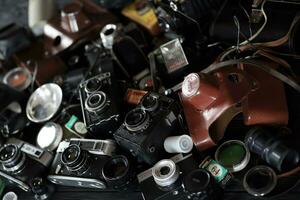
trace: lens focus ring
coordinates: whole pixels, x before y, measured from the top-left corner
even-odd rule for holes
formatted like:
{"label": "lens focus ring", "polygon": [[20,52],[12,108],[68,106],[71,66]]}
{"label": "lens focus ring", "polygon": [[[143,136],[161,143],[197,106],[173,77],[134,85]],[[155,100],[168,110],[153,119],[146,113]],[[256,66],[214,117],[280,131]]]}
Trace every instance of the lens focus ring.
{"label": "lens focus ring", "polygon": [[167,187],[171,185],[176,182],[179,177],[179,170],[175,163],[171,160],[167,159],[166,159],[159,161],[152,169],[152,175],[157,185],[163,187]]}
{"label": "lens focus ring", "polygon": [[98,112],[103,112],[104,108],[108,105],[107,102],[108,102],[107,99],[106,94],[103,92],[102,91],[94,93],[89,96],[88,97],[85,102],[85,108],[90,112],[95,112],[100,113]]}
{"label": "lens focus ring", "polygon": [[150,123],[150,118],[148,114],[144,110],[140,109],[134,109],[127,113],[126,117],[125,118],[125,124],[126,128],[130,131],[136,132],[137,131],[141,131],[147,129]]}
{"label": "lens focus ring", "polygon": [[88,170],[88,156],[86,151],[80,149],[80,147],[76,145],[70,145],[69,147],[65,149],[61,155],[61,159],[62,163],[66,166],[68,170],[72,172],[76,172],[77,174],[81,174]]}
{"label": "lens focus ring", "polygon": [[4,169],[9,172],[14,172],[19,170],[24,166],[25,160],[25,155],[17,146],[12,144],[7,144],[9,145],[6,145],[0,149],[0,162],[3,166]]}

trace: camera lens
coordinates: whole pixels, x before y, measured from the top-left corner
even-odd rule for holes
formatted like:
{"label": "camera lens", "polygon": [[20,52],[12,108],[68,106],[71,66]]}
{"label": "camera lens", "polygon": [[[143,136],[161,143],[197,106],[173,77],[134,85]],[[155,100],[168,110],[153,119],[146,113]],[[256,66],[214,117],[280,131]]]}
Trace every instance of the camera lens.
{"label": "camera lens", "polygon": [[86,99],[85,104],[86,109],[90,112],[95,112],[100,113],[98,112],[103,112],[107,104],[106,105],[107,100],[106,95],[104,92],[97,92],[92,94]]}
{"label": "camera lens", "polygon": [[16,145],[11,144],[7,144],[9,145],[6,145],[0,149],[0,162],[3,166],[6,171],[10,171],[10,172],[19,170],[20,169],[23,167],[25,160],[25,156]]}
{"label": "camera lens", "polygon": [[245,138],[245,143],[251,152],[253,152],[261,156],[262,159],[272,166],[277,168],[280,171],[288,171],[296,167],[299,163],[300,157],[298,152],[286,146],[275,136],[269,132],[265,129],[260,127],[255,127],[248,132]]}
{"label": "camera lens", "polygon": [[150,96],[146,96],[142,101],[142,103],[141,103],[143,108],[148,111],[153,111],[157,109],[159,104],[157,97],[155,97],[151,95]]}
{"label": "camera lens", "polygon": [[204,191],[207,189],[211,182],[211,177],[209,173],[204,169],[198,169],[189,173],[184,179],[184,185],[186,189],[190,192],[195,193]]}
{"label": "camera lens", "polygon": [[120,186],[125,184],[128,180],[130,175],[129,173],[129,169],[130,167],[128,159],[124,156],[116,156],[107,161],[102,170],[103,177],[104,177],[107,182],[115,186]]}
{"label": "camera lens", "polygon": [[166,166],[165,166],[161,168],[159,172],[160,172],[160,174],[165,176],[166,175],[170,172],[170,168]]}
{"label": "camera lens", "polygon": [[92,93],[98,91],[99,91],[102,86],[102,81],[101,81],[98,79],[92,79],[88,81],[87,82],[85,88],[85,89],[87,93]]}
{"label": "camera lens", "polygon": [[175,163],[172,160],[166,159],[158,162],[152,169],[152,175],[154,179],[154,180],[158,186],[165,187],[171,186],[172,184],[176,182],[179,177],[179,170]]}
{"label": "camera lens", "polygon": [[135,109],[129,112],[128,112],[125,118],[125,124],[128,130],[133,131],[137,131],[141,130],[146,129],[149,124],[149,117],[147,113],[144,110],[140,109]]}
{"label": "camera lens", "polygon": [[17,153],[17,148],[13,145],[9,145],[7,146],[2,149],[1,150],[0,155],[0,159],[2,162],[6,162],[14,157]]}
{"label": "camera lens", "polygon": [[251,169],[245,174],[243,182],[244,187],[247,192],[255,196],[264,196],[272,191],[275,187],[277,183],[277,177],[275,173],[270,167],[264,166],[256,166]]}
{"label": "camera lens", "polygon": [[79,146],[75,145],[72,145],[70,146],[64,150],[61,156],[61,160],[63,164],[67,166],[68,170],[73,171],[71,172],[76,172],[77,174],[81,174],[85,172],[88,168],[87,156],[87,152],[83,150],[81,150]]}

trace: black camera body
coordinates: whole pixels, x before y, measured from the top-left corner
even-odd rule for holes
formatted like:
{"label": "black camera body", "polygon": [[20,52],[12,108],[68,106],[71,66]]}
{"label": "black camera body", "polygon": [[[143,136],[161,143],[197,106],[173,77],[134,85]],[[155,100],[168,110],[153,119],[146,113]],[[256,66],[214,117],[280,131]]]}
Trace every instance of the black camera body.
{"label": "black camera body", "polygon": [[112,73],[108,72],[106,73],[102,73],[96,76],[89,79],[81,84],[80,85],[79,93],[84,122],[87,128],[94,137],[98,139],[106,139],[111,137],[113,133],[121,123],[121,117],[122,115],[120,111],[121,102],[122,98],[118,97],[120,96],[119,89],[116,82],[113,78]]}
{"label": "black camera body", "polygon": [[49,152],[43,150],[25,142],[21,140],[13,138],[9,138],[6,143],[0,150],[0,176],[6,179],[7,181],[17,185],[19,187],[25,191],[30,191],[30,186],[33,179],[37,177],[43,177],[46,171],[50,165],[53,158],[53,155]]}
{"label": "black camera body", "polygon": [[131,166],[128,160],[125,156],[115,155],[116,145],[114,141],[110,140],[75,139],[72,139],[61,142],[57,150],[50,172],[48,176],[48,180],[55,184],[66,186],[100,189],[110,188],[111,189],[125,187],[129,180],[131,169],[130,171]]}
{"label": "black camera body", "polygon": [[193,158],[192,154],[185,155],[179,154],[169,159],[165,159],[160,161],[155,165],[151,168],[137,175],[144,200],[172,200],[195,199],[199,200],[214,199],[220,199],[220,195],[222,194],[221,189],[216,183],[213,177],[206,170],[198,168],[197,161]]}
{"label": "black camera body", "polygon": [[164,149],[163,144],[166,137],[180,133],[180,119],[179,121],[181,108],[175,100],[149,91],[143,98],[136,108],[127,113],[124,123],[120,127],[114,134],[114,137],[118,144],[129,151],[132,155],[149,164],[153,164],[167,154]]}

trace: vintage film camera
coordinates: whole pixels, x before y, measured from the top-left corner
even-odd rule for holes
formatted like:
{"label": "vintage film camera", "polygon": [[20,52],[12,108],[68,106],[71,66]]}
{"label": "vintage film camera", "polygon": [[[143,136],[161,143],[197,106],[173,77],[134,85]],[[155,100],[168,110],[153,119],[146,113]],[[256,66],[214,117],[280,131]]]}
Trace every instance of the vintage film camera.
{"label": "vintage film camera", "polygon": [[165,138],[180,132],[180,108],[176,101],[167,97],[154,93],[150,92],[144,96],[140,104],[134,109],[128,112],[124,122],[118,130],[114,133],[114,137],[119,144],[141,160],[149,164],[153,164],[159,160],[166,153],[163,146]]}
{"label": "vintage film camera", "polygon": [[197,163],[191,154],[185,155],[179,154],[169,159],[165,159],[160,161],[153,167],[139,174],[138,175],[138,179],[143,195],[144,200],[155,200],[159,199],[161,200],[190,199],[219,199],[222,194],[222,190],[219,185],[217,185],[213,177],[206,170],[202,169],[198,169]]}
{"label": "vintage film camera", "polygon": [[108,73],[102,73],[96,76],[89,79],[80,85],[79,92],[84,122],[87,128],[95,138],[106,138],[112,136],[112,133],[119,127],[121,115],[119,107],[121,103],[121,98],[118,97],[118,88],[115,81],[112,77],[112,73],[106,72]]}
{"label": "vintage film camera", "polygon": [[109,140],[74,139],[72,139],[61,142],[57,150],[50,172],[48,176],[48,180],[55,184],[67,186],[101,189],[112,188],[121,188],[126,186],[131,176],[131,166],[127,157],[120,155],[115,155],[116,147],[115,141]]}
{"label": "vintage film camera", "polygon": [[0,150],[0,176],[4,178],[8,181],[15,184],[19,187],[25,191],[29,191],[30,189],[31,182],[34,178],[44,176],[45,172],[50,165],[53,158],[53,155],[49,152],[43,150],[18,139],[10,138],[4,146]]}

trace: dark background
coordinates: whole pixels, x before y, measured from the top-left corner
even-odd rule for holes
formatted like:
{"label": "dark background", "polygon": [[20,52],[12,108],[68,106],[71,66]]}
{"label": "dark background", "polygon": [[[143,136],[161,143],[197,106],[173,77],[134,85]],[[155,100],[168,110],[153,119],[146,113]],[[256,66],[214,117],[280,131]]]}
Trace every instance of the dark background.
{"label": "dark background", "polygon": [[[78,188],[57,188],[57,189],[53,197],[54,200],[90,200],[129,199],[142,199],[141,193],[137,192],[111,192],[107,191],[103,192],[87,190]],[[27,25],[27,0],[0,0],[0,27],[10,23],[14,22],[20,25]],[[249,200],[260,199],[249,195],[240,187],[233,185],[228,188],[225,192],[224,200]],[[268,199],[285,200],[300,200],[300,187],[299,185],[287,193],[280,196],[281,197],[270,198]],[[30,193],[24,193],[20,191],[15,191],[18,195],[20,200],[27,200],[34,199]],[[58,0],[60,6],[71,0]],[[294,177],[293,182],[298,179]]]}

